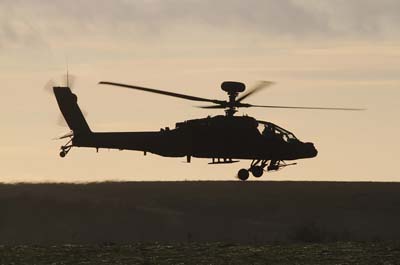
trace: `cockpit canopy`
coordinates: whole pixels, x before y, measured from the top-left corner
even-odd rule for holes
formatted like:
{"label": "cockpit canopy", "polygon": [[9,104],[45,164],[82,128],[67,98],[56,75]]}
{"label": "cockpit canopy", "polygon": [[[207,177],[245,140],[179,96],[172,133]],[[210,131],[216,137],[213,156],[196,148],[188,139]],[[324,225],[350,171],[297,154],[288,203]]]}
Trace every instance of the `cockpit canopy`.
{"label": "cockpit canopy", "polygon": [[[259,137],[260,133],[264,137],[272,140],[283,141],[289,143],[299,141],[294,135],[294,134],[283,128],[270,122],[255,120],[254,118],[246,116],[238,116],[228,117],[220,115],[221,116],[210,117],[199,119],[188,120],[184,122],[176,123],[176,130],[194,130],[200,134],[209,133],[216,135],[214,136],[223,135],[223,136],[230,135],[234,135],[237,137]],[[259,130],[260,126],[263,126],[263,129]]]}
{"label": "cockpit canopy", "polygon": [[270,122],[260,121],[258,121],[259,124],[264,126],[264,127],[261,134],[265,137],[267,138],[274,139],[279,139],[284,141],[288,143],[292,142],[299,141],[295,136],[294,134],[283,128],[277,125]]}

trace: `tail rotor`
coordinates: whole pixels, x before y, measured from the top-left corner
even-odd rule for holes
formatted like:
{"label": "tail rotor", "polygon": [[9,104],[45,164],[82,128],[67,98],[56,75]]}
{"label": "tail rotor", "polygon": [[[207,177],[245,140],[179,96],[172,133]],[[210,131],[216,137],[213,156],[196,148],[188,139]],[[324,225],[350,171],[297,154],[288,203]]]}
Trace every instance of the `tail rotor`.
{"label": "tail rotor", "polygon": [[[43,88],[44,92],[52,96],[53,98],[54,94],[53,88],[56,87],[68,87],[71,91],[75,91],[77,77],[75,75],[71,74],[67,71],[67,73],[63,75],[62,75],[56,79],[51,79],[46,82]],[[61,114],[59,114],[57,119],[55,122],[57,125],[61,127],[68,128],[68,124],[66,122],[64,118]],[[87,118],[88,112],[84,110],[83,111],[82,109],[83,116]]]}

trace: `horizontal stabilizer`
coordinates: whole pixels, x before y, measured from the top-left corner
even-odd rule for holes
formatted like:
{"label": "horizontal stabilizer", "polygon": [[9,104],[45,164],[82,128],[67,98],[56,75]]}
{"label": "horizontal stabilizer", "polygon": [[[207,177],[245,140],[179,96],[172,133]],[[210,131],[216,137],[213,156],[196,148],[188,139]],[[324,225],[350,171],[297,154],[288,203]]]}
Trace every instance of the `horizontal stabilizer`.
{"label": "horizontal stabilizer", "polygon": [[59,136],[53,139],[55,140],[59,140],[67,138],[70,138],[74,136],[74,134],[72,130],[71,132],[69,132],[60,136]]}

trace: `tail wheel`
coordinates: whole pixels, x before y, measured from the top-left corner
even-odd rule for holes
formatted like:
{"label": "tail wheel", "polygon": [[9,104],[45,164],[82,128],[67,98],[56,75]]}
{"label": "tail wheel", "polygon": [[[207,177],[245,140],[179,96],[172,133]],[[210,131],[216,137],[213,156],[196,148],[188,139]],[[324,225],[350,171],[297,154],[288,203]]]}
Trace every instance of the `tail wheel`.
{"label": "tail wheel", "polygon": [[264,171],[262,167],[260,166],[255,166],[250,169],[250,170],[253,176],[257,178],[261,177],[262,176]]}
{"label": "tail wheel", "polygon": [[61,150],[59,154],[60,156],[60,157],[64,158],[69,152],[71,150],[72,146],[64,145],[65,146],[61,146]]}
{"label": "tail wheel", "polygon": [[238,177],[240,180],[245,181],[249,178],[249,171],[246,169],[240,169],[238,173]]}

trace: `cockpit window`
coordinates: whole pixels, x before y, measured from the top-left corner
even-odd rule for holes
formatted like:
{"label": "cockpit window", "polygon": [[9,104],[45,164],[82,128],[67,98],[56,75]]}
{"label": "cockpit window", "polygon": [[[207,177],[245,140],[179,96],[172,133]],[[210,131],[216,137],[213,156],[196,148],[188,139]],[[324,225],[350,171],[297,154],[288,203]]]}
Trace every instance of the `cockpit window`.
{"label": "cockpit window", "polygon": [[263,122],[259,121],[260,124],[264,126],[263,130],[262,131],[262,135],[267,138],[274,139],[279,139],[289,143],[289,142],[298,141],[294,134],[272,123],[268,122]]}

